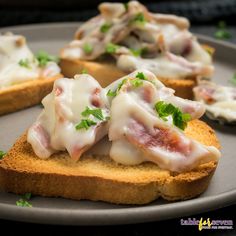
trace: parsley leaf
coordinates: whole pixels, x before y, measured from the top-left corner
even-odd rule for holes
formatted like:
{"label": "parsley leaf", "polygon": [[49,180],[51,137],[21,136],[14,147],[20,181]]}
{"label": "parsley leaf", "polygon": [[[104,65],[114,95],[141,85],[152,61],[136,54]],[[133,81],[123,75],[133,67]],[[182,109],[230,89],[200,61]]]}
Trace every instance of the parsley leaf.
{"label": "parsley leaf", "polygon": [[3,159],[3,158],[6,154],[7,153],[1,150],[0,151],[0,160]]}
{"label": "parsley leaf", "polygon": [[29,65],[30,63],[28,58],[25,59],[21,59],[18,63],[21,67],[24,67],[29,69],[32,67]]}
{"label": "parsley leaf", "polygon": [[142,73],[144,72],[138,72],[135,77],[140,79],[143,80],[147,80],[146,76]]}
{"label": "parsley leaf", "polygon": [[89,128],[90,127],[97,124],[97,123],[89,119],[82,119],[80,123],[79,123],[75,126],[76,130],[83,129],[84,129],[88,130]]}
{"label": "parsley leaf", "polygon": [[233,76],[230,80],[230,82],[234,85],[236,86],[236,74],[235,72]]}
{"label": "parsley leaf", "polygon": [[87,43],[83,45],[83,49],[86,54],[88,54],[92,53],[93,49],[92,45],[88,43]]}
{"label": "parsley leaf", "polygon": [[116,52],[116,50],[121,46],[111,43],[109,43],[107,44],[105,49],[106,53],[110,53],[111,54]]}
{"label": "parsley leaf", "polygon": [[99,108],[95,109],[91,109],[87,106],[85,110],[81,113],[82,116],[87,117],[90,115],[92,115],[98,119],[100,120],[104,120],[104,115],[103,117],[102,110]]}
{"label": "parsley leaf", "polygon": [[142,51],[144,50],[140,49],[130,49],[130,50],[135,57],[138,57],[142,55]]}
{"label": "parsley leaf", "polygon": [[116,95],[116,91],[111,91],[113,90],[109,89],[106,95],[110,97],[115,97]]}
{"label": "parsley leaf", "polygon": [[219,29],[216,31],[214,36],[216,37],[214,38],[221,39],[227,39],[231,38],[231,34],[230,33],[226,28],[227,26],[225,22],[224,21],[220,21],[218,24],[217,28]]}
{"label": "parsley leaf", "polygon": [[30,200],[31,196],[31,193],[27,193],[23,195],[22,198],[21,198],[17,201],[16,202],[17,207],[18,206],[25,207],[32,207],[32,204],[31,204],[27,201]]}
{"label": "parsley leaf", "polygon": [[169,104],[164,102],[165,101],[160,101],[155,104],[156,113],[157,112],[159,116],[159,117],[165,121],[167,121],[167,117],[171,115],[173,120],[173,124],[179,128],[183,130],[186,128],[187,124],[187,123],[191,118],[190,114],[181,112],[178,107],[176,107],[170,103]]}
{"label": "parsley leaf", "polygon": [[88,74],[88,73],[87,69],[83,69],[81,72],[81,74]]}
{"label": "parsley leaf", "polygon": [[117,90],[118,92],[127,81],[127,79],[123,79],[121,83],[118,84]]}
{"label": "parsley leaf", "polygon": [[51,61],[57,63],[59,63],[59,58],[56,56],[50,55],[46,52],[41,50],[42,51],[40,51],[36,54],[36,58],[38,62],[40,67],[42,67],[46,66],[47,63]]}
{"label": "parsley leaf", "polygon": [[106,95],[111,97],[115,97],[117,94],[117,93],[127,81],[127,79],[123,79],[118,85],[116,90],[114,91],[113,92],[110,88],[108,91]]}
{"label": "parsley leaf", "polygon": [[112,25],[109,23],[105,23],[100,27],[100,31],[103,33],[104,33],[108,32]]}
{"label": "parsley leaf", "polygon": [[124,3],[123,3],[125,10],[128,11],[128,2]]}
{"label": "parsley leaf", "polygon": [[131,80],[131,84],[135,87],[140,87],[143,83],[143,81],[138,78]]}
{"label": "parsley leaf", "polygon": [[143,13],[139,12],[141,13],[139,13],[131,20],[132,24],[134,21],[134,23],[138,23],[145,24],[146,22],[146,20]]}

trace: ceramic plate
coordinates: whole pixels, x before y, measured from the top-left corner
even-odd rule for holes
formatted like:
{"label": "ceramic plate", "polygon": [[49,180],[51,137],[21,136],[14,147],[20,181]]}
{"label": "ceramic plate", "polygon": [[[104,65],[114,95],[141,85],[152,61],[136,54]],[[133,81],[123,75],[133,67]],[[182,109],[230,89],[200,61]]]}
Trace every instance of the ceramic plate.
{"label": "ceramic plate", "polygon": [[[225,126],[221,126],[216,123],[206,119],[206,122],[215,129],[222,145],[222,158],[219,163],[218,167],[207,191],[197,198],[190,200],[172,203],[162,200],[158,200],[150,204],[142,206],[135,206],[115,205],[101,202],[81,201],[75,201],[58,198],[53,198],[33,197],[31,201],[33,208],[27,208],[17,207],[15,203],[19,198],[19,196],[12,194],[0,192],[0,218],[5,219],[9,219],[21,221],[57,224],[84,225],[119,224],[123,224],[154,221],[177,217],[181,217],[214,209],[235,203],[236,201],[236,159],[235,153],[236,137],[236,127]],[[79,23],[64,23],[62,24],[53,24],[35,25],[6,28],[0,30],[1,32],[8,31],[25,35],[28,41],[30,48],[35,52],[42,49],[54,54],[58,54],[60,48],[71,40],[75,31]],[[25,110],[0,117],[0,150],[8,150],[19,136],[30,126],[42,109],[39,105]],[[215,61],[216,70],[214,80],[225,85],[229,84],[229,80],[235,71],[236,46],[230,44],[222,43],[206,37],[198,36],[202,43],[206,43],[216,48]]]}

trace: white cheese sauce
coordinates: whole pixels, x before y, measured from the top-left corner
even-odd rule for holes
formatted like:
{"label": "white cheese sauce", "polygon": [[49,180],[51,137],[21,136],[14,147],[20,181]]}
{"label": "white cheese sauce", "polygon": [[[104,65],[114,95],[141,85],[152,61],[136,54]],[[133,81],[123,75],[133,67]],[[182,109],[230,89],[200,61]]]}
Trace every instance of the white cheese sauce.
{"label": "white cheese sauce", "polygon": [[[75,79],[65,79],[67,78],[58,79],[54,84],[53,91],[43,99],[44,110],[40,115],[37,120],[29,130],[27,140],[32,146],[37,155],[42,158],[48,158],[51,154],[61,150],[67,150],[72,158],[73,160],[78,160],[83,152],[85,152],[88,148],[99,140],[105,135],[107,134],[107,120],[102,121],[91,115],[84,117],[81,113],[88,107],[91,109],[101,109],[103,117],[105,118],[109,116],[109,110],[105,107],[105,103],[101,98],[100,94],[101,88],[97,81],[90,76],[85,74],[79,76],[75,76]],[[80,123],[82,119],[89,119],[97,124],[91,126],[87,128],[76,130],[76,125]]]}
{"label": "white cheese sauce", "polygon": [[[95,60],[107,52],[107,45],[111,43],[119,46],[108,51],[116,60],[118,68],[126,72],[130,72],[137,69],[148,69],[158,76],[176,79],[176,78],[183,79],[192,76],[198,75],[208,77],[213,74],[212,58],[202,47],[194,36],[188,30],[190,22],[185,18],[172,15],[154,14],[148,11],[143,5],[136,1],[130,1],[127,5],[127,10],[122,3],[103,3],[99,5],[99,10],[101,14],[82,24],[76,33],[76,39],[74,40],[62,50],[61,57],[74,60],[78,59],[87,60]],[[136,50],[137,55],[135,57],[132,50]],[[119,47],[123,48],[120,51]]]}
{"label": "white cheese sauce", "polygon": [[[42,158],[47,158],[53,153],[66,149],[73,160],[78,160],[83,153],[86,155],[108,155],[116,162],[126,165],[134,165],[149,161],[153,162],[161,168],[179,172],[189,170],[195,167],[201,163],[205,163],[211,161],[218,161],[220,154],[216,148],[203,145],[196,141],[186,137],[183,131],[173,125],[173,121],[170,114],[165,121],[159,116],[155,109],[156,102],[161,101],[172,104],[184,113],[189,113],[192,119],[197,119],[205,112],[204,107],[201,103],[180,98],[174,96],[174,91],[166,87],[156,78],[154,74],[146,70],[138,70],[114,82],[106,88],[102,89],[96,80],[90,76],[85,74],[75,76],[75,79],[58,79],[55,83],[52,93],[45,97],[43,101],[44,109],[37,120],[29,130],[27,140],[32,146],[36,154]],[[101,110],[104,117],[110,117],[109,121],[104,118],[102,121],[91,115],[87,118],[97,123],[85,129],[76,129],[76,124],[80,123],[84,118],[83,112],[86,107],[102,109]],[[107,95],[108,91],[111,91],[117,95],[112,97]],[[133,82],[138,81],[138,86]]]}
{"label": "white cheese sauce", "polygon": [[26,43],[26,39],[20,35],[14,35],[10,33],[6,33],[8,34],[0,35],[0,89],[8,87],[12,85],[22,83],[31,80],[35,80],[41,77],[43,78],[52,77],[60,73],[60,69],[55,62],[49,62],[45,67],[41,68],[38,65],[38,63],[33,54],[28,47]]}
{"label": "white cheese sauce", "polygon": [[223,123],[235,123],[236,121],[236,88],[232,87],[224,86],[211,82],[205,81],[200,81],[198,86],[195,87],[193,91],[194,91],[195,98],[196,100],[201,102],[205,105],[206,109],[206,113],[209,118],[213,119],[218,120]]}

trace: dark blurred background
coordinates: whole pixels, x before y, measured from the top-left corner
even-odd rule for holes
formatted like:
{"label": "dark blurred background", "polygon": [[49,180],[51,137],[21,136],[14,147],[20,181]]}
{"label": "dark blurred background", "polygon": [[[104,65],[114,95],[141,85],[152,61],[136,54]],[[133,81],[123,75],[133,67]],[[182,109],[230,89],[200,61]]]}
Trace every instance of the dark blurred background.
{"label": "dark blurred background", "polygon": [[[49,22],[81,21],[85,20],[97,14],[97,4],[103,1],[95,0],[88,0],[84,1],[74,0],[52,0],[54,1],[44,0],[37,1],[29,0],[0,0],[0,26],[7,26],[21,24]],[[235,19],[236,15],[236,0],[163,0],[157,1],[143,0],[142,3],[145,3],[150,10],[154,12],[171,13],[184,16],[190,19],[193,25],[201,25],[214,24],[223,19],[230,25],[235,25],[236,23]],[[121,2],[127,2],[126,0]]]}

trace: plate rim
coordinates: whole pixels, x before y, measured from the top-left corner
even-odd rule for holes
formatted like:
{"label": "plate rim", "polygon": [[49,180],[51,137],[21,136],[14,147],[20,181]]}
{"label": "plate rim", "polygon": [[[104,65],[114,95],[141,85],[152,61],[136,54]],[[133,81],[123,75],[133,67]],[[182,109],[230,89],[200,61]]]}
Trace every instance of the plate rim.
{"label": "plate rim", "polygon": [[[183,217],[187,215],[194,214],[220,208],[232,204],[236,202],[236,188],[217,195],[197,198],[179,202],[175,202],[162,205],[154,205],[132,206],[130,208],[108,209],[66,209],[44,208],[37,207],[29,208],[23,208],[7,203],[0,203],[0,218],[2,219],[15,220],[27,222],[54,224],[73,225],[104,225],[125,224],[146,222],[169,219],[176,217]],[[52,27],[61,28],[66,26],[73,27],[81,23],[82,22],[62,22],[60,23],[48,23],[32,24],[16,26],[4,27],[0,28],[0,31],[15,30],[41,30]],[[211,37],[199,34],[194,34],[201,40],[236,50],[236,45],[230,42],[227,42],[215,39]],[[107,223],[105,215],[110,217],[110,221]],[[173,216],[173,211],[175,212]]]}

